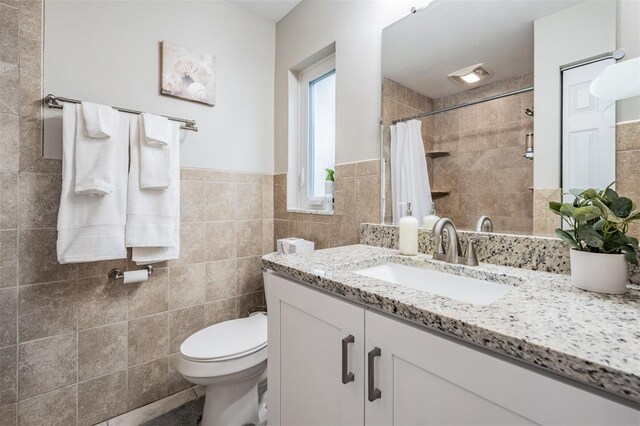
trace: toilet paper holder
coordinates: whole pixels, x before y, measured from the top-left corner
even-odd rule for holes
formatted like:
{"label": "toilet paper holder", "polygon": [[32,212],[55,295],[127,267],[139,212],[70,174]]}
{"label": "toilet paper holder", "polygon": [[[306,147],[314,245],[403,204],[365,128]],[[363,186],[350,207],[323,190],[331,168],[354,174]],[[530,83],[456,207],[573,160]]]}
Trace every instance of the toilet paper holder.
{"label": "toilet paper holder", "polygon": [[[117,269],[113,268],[115,269],[110,270],[108,274],[108,278],[112,280],[124,279],[124,272],[121,270]],[[154,269],[152,265],[146,265],[139,269],[142,270],[147,270],[148,276],[152,274]]]}

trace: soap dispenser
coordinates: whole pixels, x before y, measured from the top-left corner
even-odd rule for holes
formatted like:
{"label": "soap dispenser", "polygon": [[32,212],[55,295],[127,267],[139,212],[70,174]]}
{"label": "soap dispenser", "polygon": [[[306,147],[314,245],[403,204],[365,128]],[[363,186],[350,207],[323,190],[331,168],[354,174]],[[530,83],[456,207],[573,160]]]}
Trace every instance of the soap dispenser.
{"label": "soap dispenser", "polygon": [[440,218],[436,213],[435,208],[435,202],[432,202],[431,205],[430,213],[426,216],[423,219],[423,227],[430,231],[431,231],[434,225]]}
{"label": "soap dispenser", "polygon": [[406,207],[404,215],[399,222],[399,250],[401,255],[416,255],[418,252],[418,220],[412,216],[411,203],[404,203],[400,203],[402,208]]}

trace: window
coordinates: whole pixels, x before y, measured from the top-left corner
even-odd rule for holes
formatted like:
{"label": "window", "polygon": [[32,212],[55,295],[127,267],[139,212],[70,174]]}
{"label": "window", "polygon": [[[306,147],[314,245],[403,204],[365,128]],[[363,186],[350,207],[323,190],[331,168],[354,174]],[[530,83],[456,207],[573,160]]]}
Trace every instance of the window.
{"label": "window", "polygon": [[325,202],[325,190],[326,168],[334,169],[335,163],[336,107],[336,79],[335,56],[331,55],[302,71],[299,77],[299,98],[300,102],[299,121],[299,151],[300,155],[299,186],[299,207],[316,209],[321,208],[327,208],[330,204]]}

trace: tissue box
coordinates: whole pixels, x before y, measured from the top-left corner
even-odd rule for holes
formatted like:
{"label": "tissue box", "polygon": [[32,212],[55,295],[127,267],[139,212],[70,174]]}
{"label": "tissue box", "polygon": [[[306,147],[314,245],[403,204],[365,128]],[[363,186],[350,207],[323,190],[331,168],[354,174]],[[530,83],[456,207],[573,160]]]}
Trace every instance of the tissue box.
{"label": "tissue box", "polygon": [[278,253],[283,254],[293,254],[307,252],[313,252],[315,247],[314,243],[313,241],[309,241],[299,238],[291,237],[293,238],[289,238],[281,239],[277,240],[277,247]]}

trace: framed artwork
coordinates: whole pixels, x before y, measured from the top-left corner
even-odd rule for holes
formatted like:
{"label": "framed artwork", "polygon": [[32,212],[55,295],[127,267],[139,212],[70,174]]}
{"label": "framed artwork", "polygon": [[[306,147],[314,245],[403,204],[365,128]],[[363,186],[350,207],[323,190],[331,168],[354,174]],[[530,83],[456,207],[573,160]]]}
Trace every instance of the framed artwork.
{"label": "framed artwork", "polygon": [[216,81],[215,74],[216,58],[210,54],[199,52],[193,49],[183,47],[168,41],[162,41],[161,56],[162,69],[161,74],[161,94],[180,98],[213,106],[215,105],[215,85]]}

